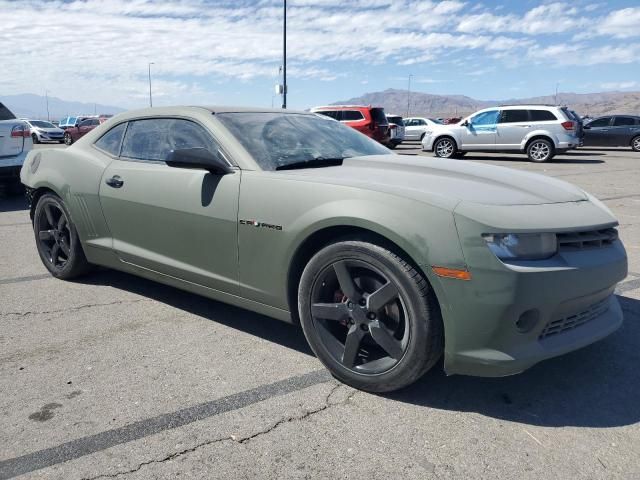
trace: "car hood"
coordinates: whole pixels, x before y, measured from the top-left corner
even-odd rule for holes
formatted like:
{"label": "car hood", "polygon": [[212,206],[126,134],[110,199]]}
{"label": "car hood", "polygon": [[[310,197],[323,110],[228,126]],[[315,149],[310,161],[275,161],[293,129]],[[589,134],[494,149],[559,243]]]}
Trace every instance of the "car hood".
{"label": "car hood", "polygon": [[589,199],[582,190],[568,183],[549,177],[513,169],[459,160],[451,160],[420,156],[386,155],[346,158],[341,166],[299,170],[287,172],[296,176],[311,177],[317,182],[346,185],[403,196],[452,209],[460,202],[466,202],[490,205],[534,205],[585,201]]}
{"label": "car hood", "polygon": [[47,128],[35,127],[33,128],[37,130],[46,133],[61,133],[65,132],[61,129],[59,128]]}

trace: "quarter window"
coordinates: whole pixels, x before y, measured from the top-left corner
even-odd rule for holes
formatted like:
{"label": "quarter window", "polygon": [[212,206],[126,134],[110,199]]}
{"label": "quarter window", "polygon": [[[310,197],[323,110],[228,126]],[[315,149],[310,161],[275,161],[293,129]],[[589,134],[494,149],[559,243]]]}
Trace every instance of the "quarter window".
{"label": "quarter window", "polygon": [[549,121],[558,120],[554,113],[550,111],[546,110],[530,110],[531,121]]}
{"label": "quarter window", "polygon": [[590,124],[589,122],[589,126],[593,128],[609,126],[611,118],[612,117],[605,117],[594,120]]}
{"label": "quarter window", "polygon": [[91,120],[84,120],[77,125],[80,127],[84,127],[93,125]]}
{"label": "quarter window", "polygon": [[120,148],[122,140],[126,127],[126,122],[118,125],[110,130],[99,139],[95,144],[96,147],[114,156],[118,156],[120,152]]}
{"label": "quarter window", "polygon": [[527,110],[503,110],[501,116],[500,123],[508,123],[525,122],[529,122],[529,115]]}
{"label": "quarter window", "polygon": [[636,119],[632,117],[616,117],[615,116],[613,125],[616,126],[632,126],[636,124]]}
{"label": "quarter window", "polygon": [[317,113],[331,118],[335,120],[339,120],[340,115],[340,111],[330,110],[328,111],[319,111],[315,113]]}
{"label": "quarter window", "polygon": [[164,161],[171,150],[194,148],[205,148],[214,154],[218,154],[219,148],[212,138],[204,128],[190,120],[162,118],[163,119],[147,119],[132,121],[127,129],[122,148],[121,156],[138,160],[157,161]]}

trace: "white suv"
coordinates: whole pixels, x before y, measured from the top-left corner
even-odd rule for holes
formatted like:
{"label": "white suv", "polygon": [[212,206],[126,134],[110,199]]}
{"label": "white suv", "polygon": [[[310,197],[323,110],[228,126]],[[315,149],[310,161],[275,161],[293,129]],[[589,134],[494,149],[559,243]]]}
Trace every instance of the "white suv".
{"label": "white suv", "polygon": [[566,107],[543,105],[516,105],[489,108],[481,110],[463,119],[458,124],[442,125],[435,125],[426,132],[422,140],[422,151],[433,151],[437,157],[450,158],[459,157],[470,151],[489,152],[524,152],[532,162],[544,162],[552,159],[554,155],[578,147],[580,143],[577,123]]}

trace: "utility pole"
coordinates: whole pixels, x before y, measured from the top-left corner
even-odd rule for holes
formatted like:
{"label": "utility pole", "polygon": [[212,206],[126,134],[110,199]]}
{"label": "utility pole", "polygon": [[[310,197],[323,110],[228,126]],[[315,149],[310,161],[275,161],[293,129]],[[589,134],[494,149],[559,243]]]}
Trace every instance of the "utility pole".
{"label": "utility pole", "polygon": [[407,100],[407,112],[406,116],[409,117],[410,111],[410,106],[411,86],[411,79],[413,75],[411,73],[408,78]]}
{"label": "utility pole", "polygon": [[557,82],[556,85],[555,93],[555,97],[554,101],[555,105],[558,105],[558,94],[559,82]]}
{"label": "utility pole", "polygon": [[148,62],[148,70],[149,90],[149,102],[151,108],[153,106],[152,101],[152,92],[151,73],[151,65],[154,65],[154,62],[150,62],[149,64]]}
{"label": "utility pole", "polygon": [[283,99],[282,108],[285,109],[287,108],[287,89],[286,66],[286,8],[287,4],[286,0],[283,0]]}
{"label": "utility pole", "polygon": [[47,117],[47,121],[50,121],[49,102],[48,101],[48,90],[45,90],[46,105]]}

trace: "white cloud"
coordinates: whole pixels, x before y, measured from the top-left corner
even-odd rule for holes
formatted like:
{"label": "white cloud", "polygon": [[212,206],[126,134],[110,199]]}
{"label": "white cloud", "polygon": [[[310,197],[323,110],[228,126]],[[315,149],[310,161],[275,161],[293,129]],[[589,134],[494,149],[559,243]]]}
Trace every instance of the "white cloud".
{"label": "white cloud", "polygon": [[627,8],[611,12],[602,22],[598,22],[596,33],[603,35],[608,35],[621,38],[640,36],[640,7],[634,8]]}
{"label": "white cloud", "polygon": [[631,89],[640,87],[640,81],[631,80],[633,81],[608,82],[602,83],[599,86],[599,87],[606,90],[620,90]]}

